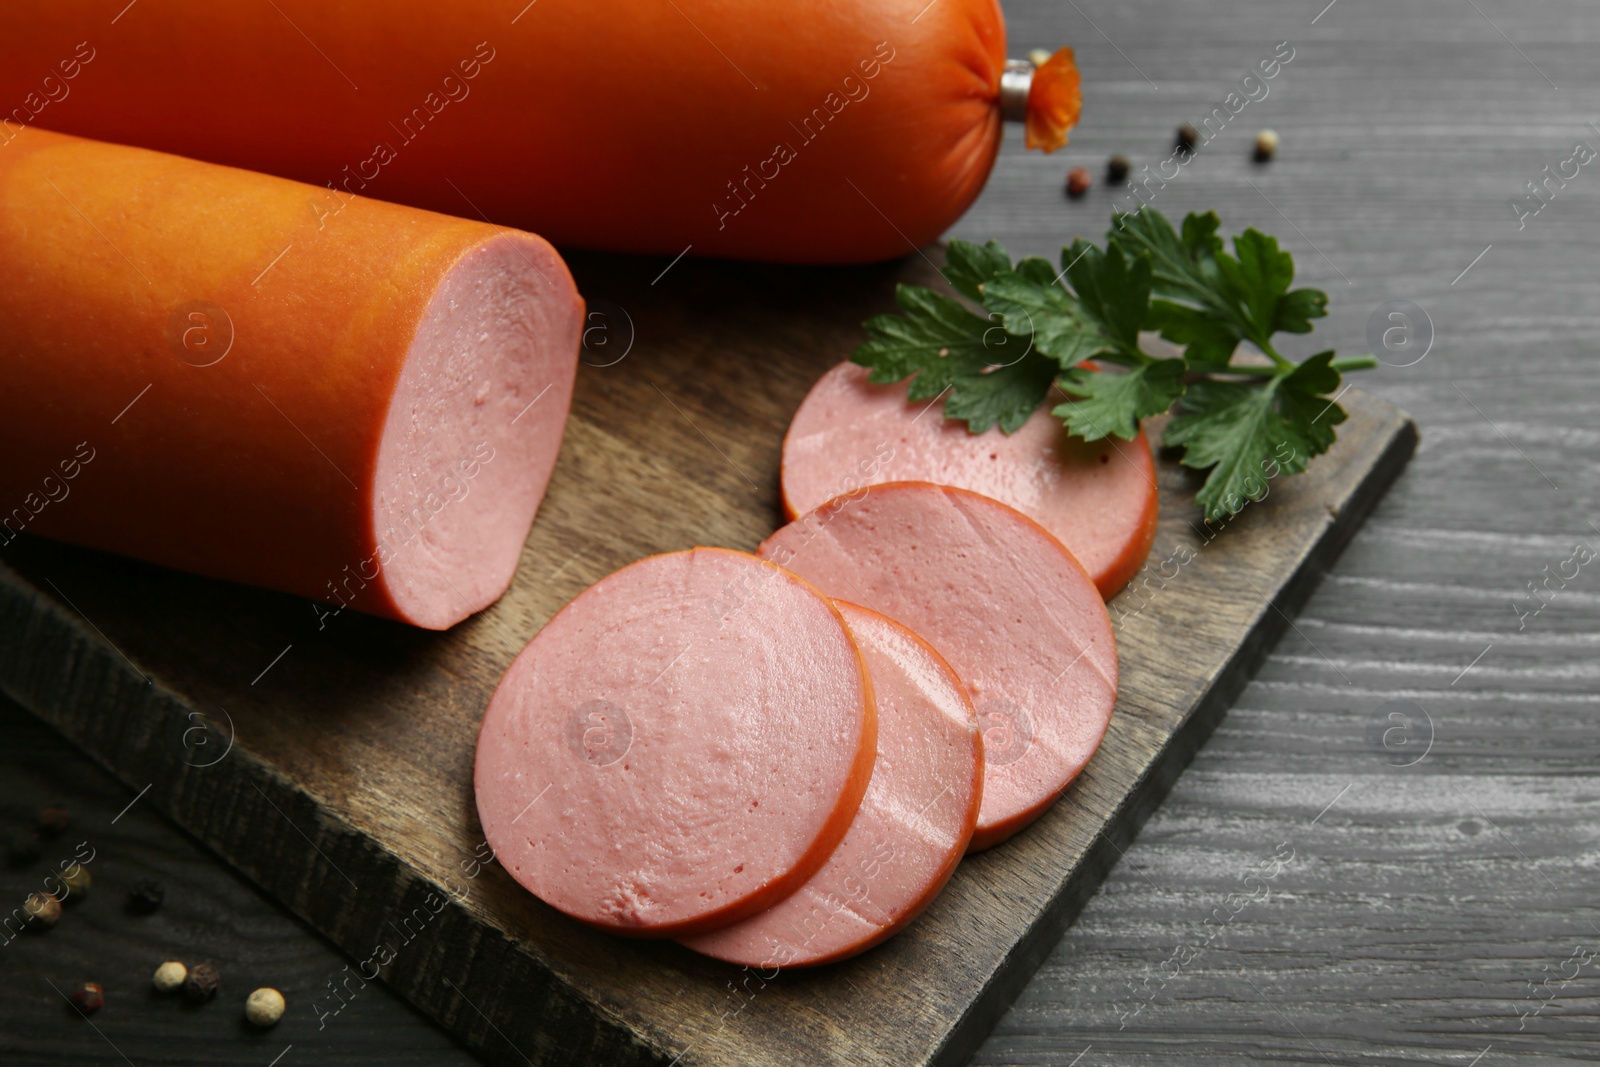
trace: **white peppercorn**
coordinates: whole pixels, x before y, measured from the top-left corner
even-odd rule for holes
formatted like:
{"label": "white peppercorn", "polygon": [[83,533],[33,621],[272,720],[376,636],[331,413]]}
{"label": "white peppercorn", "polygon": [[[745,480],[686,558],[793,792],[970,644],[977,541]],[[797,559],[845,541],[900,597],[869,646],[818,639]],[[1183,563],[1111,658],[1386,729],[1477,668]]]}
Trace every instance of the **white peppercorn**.
{"label": "white peppercorn", "polygon": [[153,984],[156,990],[163,993],[169,993],[177,991],[183,984],[187,976],[187,969],[181,961],[165,961],[154,971]]}
{"label": "white peppercorn", "polygon": [[286,1005],[285,999],[278,990],[268,987],[262,987],[253,991],[246,1000],[245,1014],[248,1021],[255,1026],[266,1028],[275,1025],[283,1015]]}
{"label": "white peppercorn", "polygon": [[1254,157],[1257,162],[1265,162],[1273,158],[1280,144],[1280,137],[1275,131],[1268,129],[1260,132],[1256,139],[1254,149]]}

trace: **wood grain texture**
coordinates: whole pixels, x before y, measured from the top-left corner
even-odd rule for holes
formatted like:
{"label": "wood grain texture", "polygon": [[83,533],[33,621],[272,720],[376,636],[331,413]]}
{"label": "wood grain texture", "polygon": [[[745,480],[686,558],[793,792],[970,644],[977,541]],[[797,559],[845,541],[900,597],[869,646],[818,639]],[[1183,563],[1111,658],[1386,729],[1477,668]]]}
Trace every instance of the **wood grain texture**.
{"label": "wood grain texture", "polygon": [[[1422,364],[1362,375],[1360,385],[1411,410],[1425,430],[1417,458],[1320,585],[1278,648],[979,1051],[974,1063],[1090,1067],[1168,1063],[1564,1064],[1590,1062],[1600,995],[1591,967],[1519,1031],[1533,981],[1560,967],[1578,941],[1594,946],[1600,741],[1595,728],[1600,608],[1589,573],[1520,632],[1510,605],[1542,567],[1566,558],[1575,539],[1595,545],[1600,481],[1594,461],[1600,319],[1593,297],[1600,195],[1591,167],[1521,231],[1506,201],[1593,131],[1600,12],[1581,0],[1438,0],[1309,2],[1128,0],[1005,0],[1013,53],[1071,41],[1086,72],[1087,111],[1067,151],[1046,159],[1009,140],[986,191],[955,232],[1039,255],[1102,227],[1113,199],[1098,188],[1073,205],[1059,195],[1064,170],[1125,151],[1139,164],[1160,160],[1176,123],[1197,120],[1281,39],[1299,50],[1284,73],[1156,203],[1170,214],[1216,207],[1232,229],[1251,223],[1284,238],[1306,282],[1328,288],[1334,303],[1313,340],[1350,352],[1364,349],[1367,318],[1382,301],[1412,299],[1433,316],[1437,345]],[[312,1027],[287,1059],[356,1065],[398,1062],[427,1037],[417,1019],[376,1014],[385,991],[375,986],[320,1034]],[[24,968],[0,966],[0,1046],[5,1063],[123,1063],[95,1035],[19,1043],[37,977]],[[1242,874],[1287,840],[1298,859],[1173,978],[1159,968],[1242,883]],[[1434,746],[1419,764],[1399,768],[1366,738],[1371,718],[1389,700],[1413,700],[1433,716]],[[254,1048],[193,1042],[190,1019],[178,1015],[134,1061],[265,1064]],[[156,834],[129,843],[153,869],[175,869],[179,833]],[[1284,134],[1279,159],[1264,169],[1248,163],[1249,140],[1266,125]],[[198,885],[232,881],[220,862],[177,867]],[[246,958],[258,948],[218,921],[205,932]],[[338,1040],[356,1017],[367,1019],[362,1042]],[[40,753],[55,769],[72,764],[55,746]],[[284,957],[320,951],[309,933]]]}
{"label": "wood grain texture", "polygon": [[[581,374],[562,455],[512,589],[494,607],[443,635],[350,614],[328,619],[299,599],[190,577],[45,541],[15,544],[0,575],[0,625],[15,638],[0,654],[0,687],[86,749],[200,837],[384,980],[493,1061],[728,1064],[963,1062],[1102,877],[1120,847],[1239,690],[1320,574],[1411,455],[1415,427],[1392,406],[1352,391],[1338,444],[1304,476],[1283,479],[1217,534],[1196,532],[1195,477],[1168,458],[1157,468],[1164,512],[1153,559],[1178,559],[1114,602],[1122,675],[1116,716],[1096,757],[1053,811],[1007,845],[969,859],[912,929],[862,958],[815,972],[761,973],[708,961],[676,945],[615,939],[566,920],[525,893],[497,866],[480,867],[471,773],[477,727],[492,687],[529,636],[587,582],[643,555],[704,542],[750,549],[779,524],[776,474],[784,427],[813,380],[850,350],[863,316],[891,306],[895,279],[934,280],[925,258],[847,273],[695,263],[681,265],[671,291],[649,283],[655,264],[579,255],[572,263],[583,292],[614,293],[641,333],[625,360]],[[188,729],[197,710],[217,726],[218,744],[200,747]]]}
{"label": "wood grain texture", "polygon": [[[1337,0],[1035,4],[1006,2],[1013,51],[1073,39],[1093,93],[1064,158],[1007,157],[958,237],[997,237],[1017,250],[1047,255],[1072,232],[1096,233],[1113,201],[1103,188],[1070,205],[1058,193],[1063,170],[1125,151],[1137,167],[1164,158],[1173,126],[1202,118],[1277,41],[1291,41],[1297,57],[1154,202],[1169,215],[1215,208],[1231,231],[1251,224],[1283,238],[1305,283],[1330,292],[1330,316],[1307,341],[1345,353],[1366,350],[1367,319],[1385,301],[1412,300],[1431,316],[1435,346],[1422,362],[1361,375],[1358,384],[1410,410],[1423,430],[1418,454],[1105,883],[976,1055],[975,1064],[1141,1067],[1152,1064],[1573,1064],[1593,1061],[1600,988],[1592,963],[1573,981],[1533,991],[1582,945],[1600,948],[1596,902],[1600,600],[1591,567],[1522,630],[1511,605],[1580,541],[1600,549],[1595,423],[1600,398],[1594,270],[1600,239],[1600,184],[1590,166],[1521,230],[1508,202],[1582,140],[1597,149],[1599,10],[1578,0],[1513,4],[1502,0]],[[1210,942],[1204,922],[1281,841],[1296,848],[1296,859]],[[1368,736],[1373,720],[1396,701],[1414,702],[1412,743],[1434,745],[1415,765]],[[1270,126],[1283,136],[1278,159],[1263,168],[1248,159],[1255,132]],[[1201,950],[1175,972],[1168,959]]]}
{"label": "wood grain texture", "polygon": [[[33,830],[41,804],[66,803],[71,812],[71,831],[51,844],[36,862],[0,864],[0,894],[8,912],[85,842],[93,849],[91,890],[48,933],[21,937],[0,947],[0,982],[6,1001],[0,1013],[0,1059],[9,1067],[41,1067],[52,1064],[190,1064],[236,1062],[263,1065],[284,1053],[280,1066],[347,1060],[381,1051],[383,1062],[408,1067],[470,1067],[479,1060],[379,982],[350,995],[340,1013],[321,1024],[309,1005],[343,978],[352,961],[152,807],[10,699],[0,699],[0,830],[7,838]],[[222,974],[222,989],[214,1003],[199,1009],[152,991],[150,978],[160,961],[212,961]],[[283,1020],[271,1031],[259,1031],[242,1020],[246,994],[262,984],[282,990],[289,1005]],[[68,1007],[61,994],[86,979],[102,982],[108,1003],[90,1027]],[[145,878],[161,882],[167,896],[160,911],[143,915],[126,908],[128,890]]]}

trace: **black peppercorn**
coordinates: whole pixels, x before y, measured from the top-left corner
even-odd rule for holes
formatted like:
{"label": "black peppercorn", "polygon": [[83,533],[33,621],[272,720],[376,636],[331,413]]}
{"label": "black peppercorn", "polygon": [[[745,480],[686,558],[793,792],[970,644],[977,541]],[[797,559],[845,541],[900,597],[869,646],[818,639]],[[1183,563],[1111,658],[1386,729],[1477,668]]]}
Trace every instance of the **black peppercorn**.
{"label": "black peppercorn", "polygon": [[57,837],[68,829],[70,821],[70,812],[65,806],[46,806],[41,809],[38,824],[40,832],[48,837]]}
{"label": "black peppercorn", "polygon": [[1108,181],[1112,183],[1121,183],[1125,181],[1131,169],[1131,165],[1127,157],[1121,154],[1114,154],[1107,160],[1106,175]]}
{"label": "black peppercorn", "polygon": [[103,1006],[105,997],[103,986],[96,982],[85,982],[70,993],[70,999],[74,1006],[86,1015],[93,1013]]}
{"label": "black peppercorn", "polygon": [[200,963],[190,968],[182,986],[185,997],[192,1003],[201,1004],[208,1002],[215,997],[220,987],[220,974],[214,965],[207,963]]}
{"label": "black peppercorn", "polygon": [[1197,130],[1192,124],[1184,123],[1177,130],[1175,142],[1175,147],[1186,152],[1192,153],[1198,144],[1199,134]]}
{"label": "black peppercorn", "polygon": [[1079,167],[1070,170],[1067,176],[1066,191],[1068,196],[1075,199],[1081,197],[1090,188],[1092,181],[1089,171],[1085,168]]}
{"label": "black peppercorn", "polygon": [[164,901],[164,890],[160,884],[151,880],[142,880],[134,885],[129,892],[129,906],[134,911],[147,914],[156,911]]}

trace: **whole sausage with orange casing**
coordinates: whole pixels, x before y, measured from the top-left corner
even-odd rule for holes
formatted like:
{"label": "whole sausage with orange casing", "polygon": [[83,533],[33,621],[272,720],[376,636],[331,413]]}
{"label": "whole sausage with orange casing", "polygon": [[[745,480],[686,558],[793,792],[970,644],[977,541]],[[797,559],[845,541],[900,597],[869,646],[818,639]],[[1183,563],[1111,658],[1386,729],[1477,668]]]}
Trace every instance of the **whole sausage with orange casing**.
{"label": "whole sausage with orange casing", "polygon": [[22,126],[36,125],[279,174],[332,190],[305,210],[326,213],[344,195],[359,194],[527,229],[558,244],[669,255],[691,254],[786,262],[861,262],[899,256],[938,238],[980,193],[1001,141],[1003,115],[1026,122],[1030,147],[1058,148],[1079,112],[1078,76],[1068,49],[1034,72],[1026,62],[1007,65],[1003,18],[996,0],[799,0],[774,5],[725,0],[402,0],[280,0],[266,4],[221,4],[198,0],[55,0],[10,23],[0,38],[0,113]]}

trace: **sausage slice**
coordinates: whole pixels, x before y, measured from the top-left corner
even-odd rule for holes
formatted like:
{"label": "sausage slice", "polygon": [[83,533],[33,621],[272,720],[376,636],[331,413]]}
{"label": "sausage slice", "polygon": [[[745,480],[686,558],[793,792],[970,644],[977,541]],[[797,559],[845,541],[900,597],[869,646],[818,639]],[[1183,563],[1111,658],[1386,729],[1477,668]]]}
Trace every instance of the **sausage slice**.
{"label": "sausage slice", "polygon": [[488,843],[512,877],[547,903],[574,918],[622,935],[688,937],[744,918],[787,896],[814,874],[845,835],[870,779],[876,751],[876,712],[870,676],[837,608],[804,580],[754,556],[713,547],[644,558],[591,586],[561,609],[514,660],[491,699],[478,740],[475,775],[478,810]]}
{"label": "sausage slice", "polygon": [[901,482],[874,486],[833,500],[776,532],[757,552],[814,582],[823,592],[870,607],[913,629],[942,654],[965,684],[984,732],[986,771],[982,809],[969,851],[990,847],[1026,826],[1049,806],[1089,760],[1107,728],[1116,694],[1118,663],[1106,605],[1080,565],[1047,530],[1011,507],[970,491],[925,483]]}
{"label": "sausage slice", "polygon": [[1154,461],[1143,431],[1132,441],[1105,440],[1091,443],[1070,436],[1045,405],[1012,435],[995,428],[974,436],[961,422],[943,419],[938,402],[908,402],[908,384],[871,385],[866,368],[847,362],[834,367],[816,383],[794,416],[784,442],[781,479],[785,508],[791,519],[859,486],[915,479],[972,490],[1013,506],[1049,530],[1081,562],[1107,600],[1121,589],[1142,566],[1154,539],[1158,508]]}
{"label": "sausage slice", "polygon": [[848,833],[825,865],[794,894],[742,922],[684,942],[690,948],[728,962],[761,968],[806,966],[834,962],[865,951],[908,925],[941,891],[968,845],[978,815],[983,779],[982,747],[973,708],[958,677],[940,655],[917,635],[877,612],[835,601],[866,660],[877,697],[879,724],[877,759],[870,784]]}

